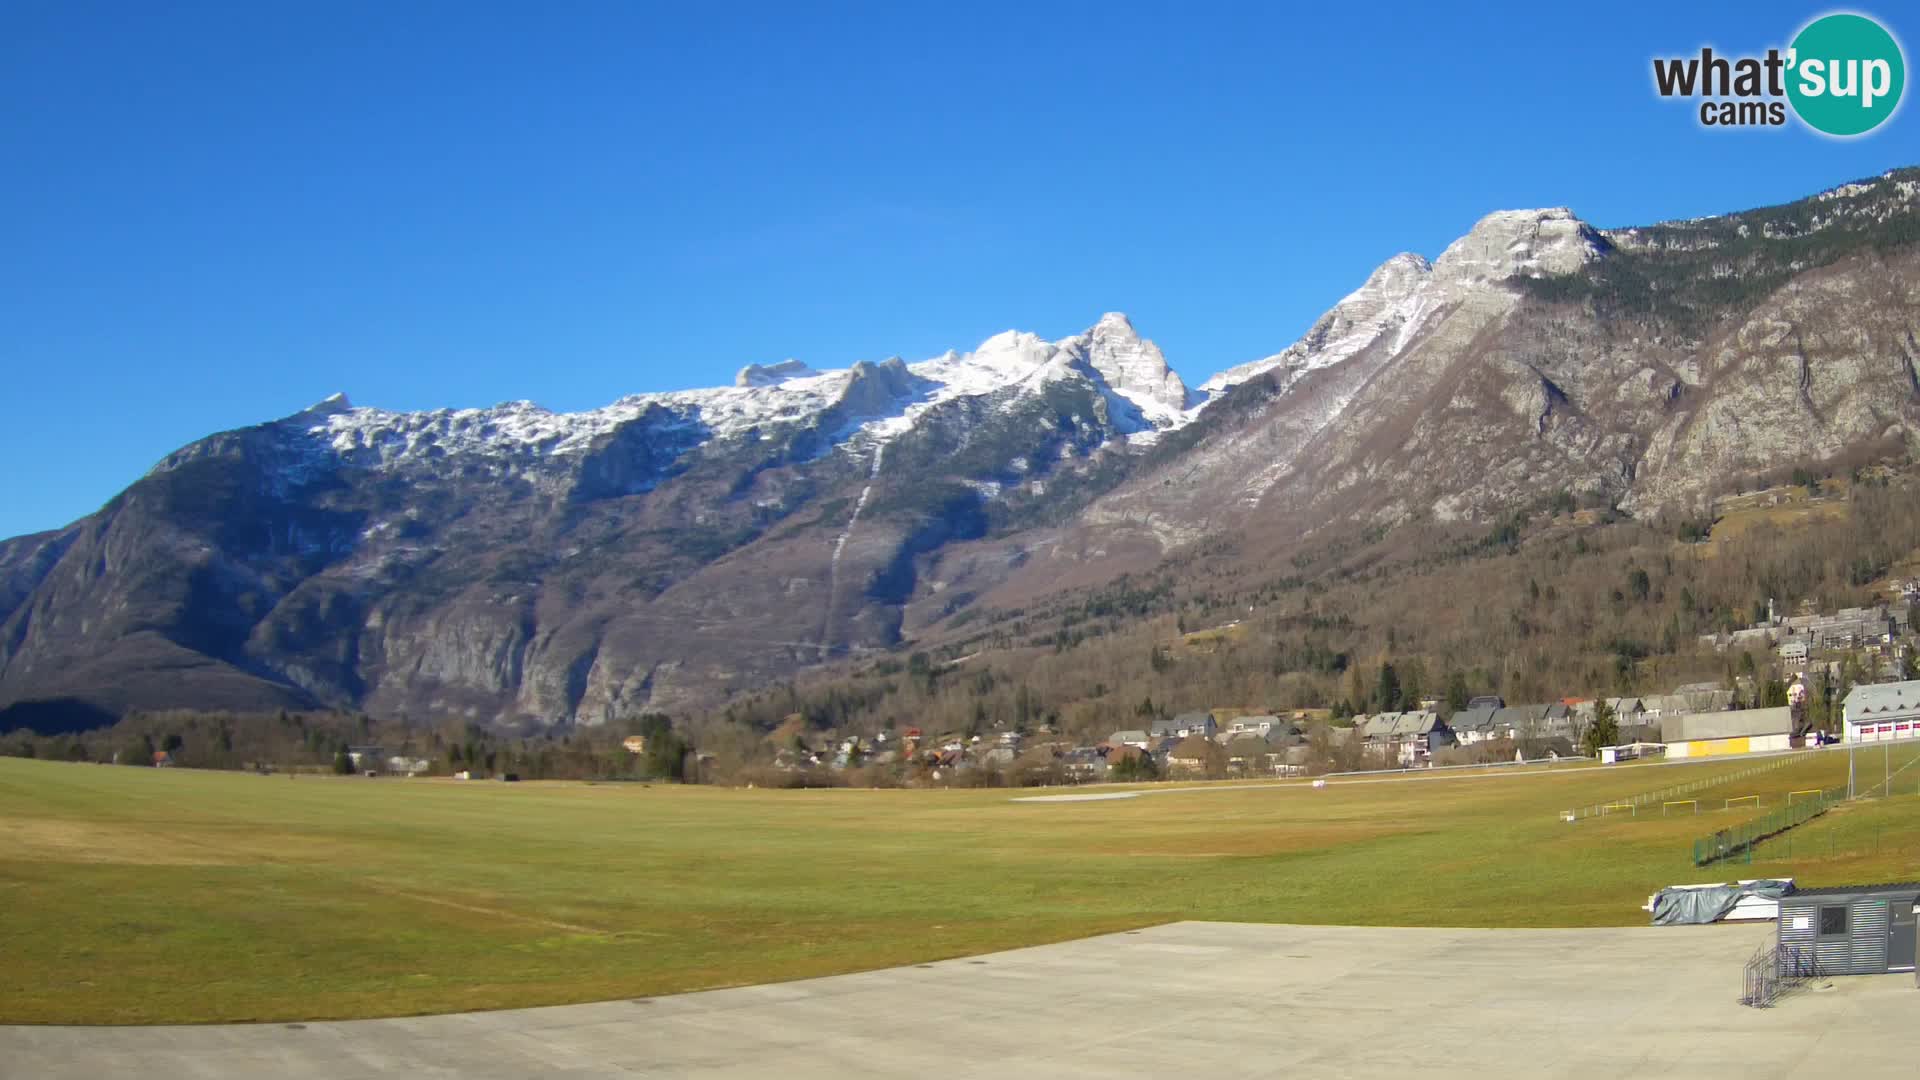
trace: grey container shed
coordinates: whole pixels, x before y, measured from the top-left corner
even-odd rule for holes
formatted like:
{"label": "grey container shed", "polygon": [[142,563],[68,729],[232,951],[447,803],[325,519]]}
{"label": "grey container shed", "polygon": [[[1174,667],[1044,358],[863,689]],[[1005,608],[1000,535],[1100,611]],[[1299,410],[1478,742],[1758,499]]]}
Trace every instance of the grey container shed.
{"label": "grey container shed", "polygon": [[1800,889],[1780,899],[1777,932],[1782,966],[1792,966],[1804,974],[1839,975],[1914,971],[1916,960],[1915,909],[1920,902],[1920,883],[1892,884]]}

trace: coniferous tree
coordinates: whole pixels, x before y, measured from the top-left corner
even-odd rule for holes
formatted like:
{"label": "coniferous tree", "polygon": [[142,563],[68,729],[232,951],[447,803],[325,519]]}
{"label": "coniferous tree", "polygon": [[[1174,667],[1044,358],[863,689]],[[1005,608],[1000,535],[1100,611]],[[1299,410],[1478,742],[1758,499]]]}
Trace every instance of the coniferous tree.
{"label": "coniferous tree", "polygon": [[1595,701],[1594,717],[1583,736],[1582,743],[1583,751],[1589,756],[1597,757],[1601,748],[1615,744],[1620,736],[1614,709],[1606,699],[1602,698]]}
{"label": "coniferous tree", "polygon": [[1401,685],[1393,664],[1389,662],[1382,664],[1373,701],[1377,712],[1389,712],[1397,710],[1401,707],[1402,699]]}

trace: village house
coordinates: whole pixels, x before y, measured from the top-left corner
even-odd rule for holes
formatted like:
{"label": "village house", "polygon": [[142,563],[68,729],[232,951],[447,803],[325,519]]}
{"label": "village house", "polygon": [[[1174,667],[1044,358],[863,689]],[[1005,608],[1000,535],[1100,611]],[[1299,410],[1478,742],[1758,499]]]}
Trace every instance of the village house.
{"label": "village house", "polygon": [[1221,750],[1204,735],[1192,734],[1183,739],[1168,755],[1169,773],[1192,775],[1204,775],[1212,764],[1220,760]]}
{"label": "village house", "polygon": [[1173,726],[1170,734],[1183,738],[1196,735],[1209,739],[1217,732],[1217,722],[1211,713],[1206,711],[1192,711],[1180,714],[1173,718]]}
{"label": "village house", "polygon": [[1279,717],[1274,715],[1251,715],[1237,718],[1229,723],[1228,732],[1235,735],[1246,734],[1254,734],[1264,737],[1277,728],[1290,725]]}
{"label": "village house", "polygon": [[1492,730],[1495,738],[1509,740],[1533,735],[1544,714],[1544,708],[1538,709],[1526,706],[1509,706],[1494,710],[1491,719]]}
{"label": "village house", "polygon": [[1515,754],[1515,762],[1556,762],[1564,758],[1578,757],[1578,751],[1570,741],[1561,737],[1547,737],[1531,740],[1516,747]]}
{"label": "village house", "polygon": [[1148,747],[1152,738],[1147,731],[1133,729],[1114,732],[1107,740],[1108,745],[1114,747],[1133,747],[1143,749]]}
{"label": "village house", "polygon": [[1686,703],[1686,712],[1693,713],[1723,711],[1731,705],[1734,694],[1732,690],[1723,688],[1716,682],[1682,684],[1673,691],[1673,696],[1683,698]]}
{"label": "village house", "polygon": [[1502,736],[1497,732],[1494,722],[1494,716],[1499,710],[1493,707],[1484,706],[1456,711],[1447,722],[1459,745],[1468,746],[1490,741]]}
{"label": "village house", "polygon": [[1234,737],[1223,748],[1229,774],[1244,775],[1264,774],[1270,770],[1276,748],[1262,735],[1249,732]]}
{"label": "village house", "polygon": [[1077,782],[1096,779],[1105,773],[1107,767],[1105,756],[1093,747],[1077,747],[1062,754],[1058,760],[1058,765],[1069,779]]}
{"label": "village house", "polygon": [[1617,697],[1605,699],[1612,710],[1615,721],[1623,729],[1630,726],[1640,726],[1647,722],[1645,704],[1640,697]]}
{"label": "village house", "polygon": [[1177,747],[1182,740],[1174,736],[1165,736],[1152,739],[1149,744],[1148,749],[1155,762],[1164,773],[1167,768],[1172,751]]}
{"label": "village house", "polygon": [[1434,711],[1421,709],[1405,712],[1387,712],[1369,716],[1355,728],[1369,748],[1400,763],[1402,767],[1415,767],[1427,765],[1433,752],[1454,744],[1452,732]]}
{"label": "village house", "polygon": [[1685,696],[1675,694],[1650,695],[1643,698],[1649,724],[1659,724],[1689,715],[1693,712]]}
{"label": "village house", "polygon": [[1285,747],[1280,753],[1274,765],[1276,773],[1285,776],[1297,776],[1306,775],[1313,763],[1314,755],[1311,747],[1303,743]]}
{"label": "village house", "polygon": [[1404,767],[1422,767],[1430,765],[1432,753],[1454,744],[1452,733],[1434,711],[1422,709],[1401,714],[1395,725],[1393,736],[1400,764]]}

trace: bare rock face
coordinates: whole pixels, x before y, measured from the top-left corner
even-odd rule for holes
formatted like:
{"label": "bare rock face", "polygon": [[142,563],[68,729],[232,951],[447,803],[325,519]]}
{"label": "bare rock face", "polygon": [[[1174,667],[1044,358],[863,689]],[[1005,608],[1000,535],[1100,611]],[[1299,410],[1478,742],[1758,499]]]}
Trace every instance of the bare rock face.
{"label": "bare rock face", "polygon": [[1009,331],[975,348],[910,365],[898,358],[822,372],[795,361],[745,367],[730,388],[632,396],[588,413],[556,414],[529,402],[416,414],[355,407],[340,395],[278,421],[207,438],[170,455],[102,512],[62,532],[0,543],[0,703],[76,700],[110,713],[134,706],[330,706],[528,726],[603,722],[653,709],[685,708],[787,676],[803,666],[899,643],[902,615],[945,545],[979,537],[990,525],[1052,514],[1050,491],[1095,490],[1130,440],[1183,422],[1187,390],[1156,348],[1117,313],[1061,342]]}
{"label": "bare rock face", "polygon": [[1150,423],[1164,427],[1175,421],[1189,406],[1187,389],[1182,379],[1168,365],[1161,351],[1154,343],[1139,337],[1128,317],[1120,313],[1106,313],[1088,333],[1070,341],[1077,345],[1083,343],[1086,362],[1113,391],[1133,402]]}
{"label": "bare rock face", "polygon": [[1217,399],[1233,388],[1271,371],[1286,386],[1308,373],[1352,357],[1383,339],[1391,343],[1404,331],[1416,326],[1432,308],[1427,295],[1432,269],[1426,258],[1405,252],[1390,259],[1371,274],[1365,283],[1321,317],[1301,340],[1280,353],[1221,371],[1201,385],[1202,394]]}
{"label": "bare rock face", "polygon": [[315,704],[537,728],[703,707],[826,661],[888,650],[941,628],[1016,573],[1053,588],[1098,582],[1124,562],[1145,563],[1229,531],[1315,537],[1354,527],[1491,519],[1554,490],[1604,493],[1632,512],[1699,505],[1729,482],[1757,471],[1850,453],[1920,450],[1920,170],[1906,170],[1752,213],[1600,232],[1562,208],[1491,213],[1431,262],[1415,253],[1390,258],[1291,345],[1188,388],[1157,347],[1117,313],[1061,341],[1009,330],[968,351],[819,371],[797,361],[745,366],[730,387],[628,397],[587,413],[557,414],[527,402],[413,414],[355,406],[339,395],[279,421],[208,437],[172,454],[97,513],[55,532],[0,542],[0,707],[88,724],[130,707],[272,708]]}
{"label": "bare rock face", "polygon": [[1444,282],[1498,283],[1517,276],[1537,277],[1572,274],[1603,257],[1611,246],[1595,229],[1576,218],[1568,208],[1494,212],[1481,219],[1468,234],[1451,243],[1434,264],[1435,277]]}
{"label": "bare rock face", "polygon": [[1232,424],[1199,419],[1182,454],[1139,472],[1084,511],[1083,521],[1119,544],[1126,535],[1168,550],[1226,529],[1312,531],[1336,521],[1483,520],[1554,490],[1608,493],[1633,510],[1696,506],[1738,476],[1871,445],[1913,446],[1920,427],[1920,376],[1911,328],[1920,323],[1916,246],[1886,246],[1888,230],[1913,229],[1917,191],[1912,174],[1898,173],[1779,209],[1602,234],[1563,209],[1502,212],[1484,218],[1429,266],[1413,255],[1390,260],[1283,353],[1220,374],[1201,388],[1232,412]]}

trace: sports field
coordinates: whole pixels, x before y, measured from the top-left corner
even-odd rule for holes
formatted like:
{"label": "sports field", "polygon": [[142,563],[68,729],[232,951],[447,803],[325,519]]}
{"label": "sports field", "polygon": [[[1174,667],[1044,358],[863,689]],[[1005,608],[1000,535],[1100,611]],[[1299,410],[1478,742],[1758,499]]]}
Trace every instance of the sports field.
{"label": "sports field", "polygon": [[[1640,923],[1645,895],[1662,884],[1792,872],[1808,884],[1920,877],[1920,766],[1895,778],[1896,798],[1844,809],[1801,828],[1845,830],[1849,840],[1789,858],[1698,871],[1687,857],[1692,837],[1755,815],[1750,805],[1720,811],[1724,798],[1753,794],[1769,809],[1794,790],[1845,784],[1846,754],[1830,753],[1697,795],[1701,810],[1562,823],[1561,809],[1749,768],[1752,760],[1329,785],[1217,785],[1114,801],[1018,804],[1007,791],[745,791],[636,785],[514,784],[270,776],[0,760],[0,1022],[134,1023],[341,1018],[578,1002],[780,980],[925,961],[1184,919],[1457,926],[1578,926]],[[1862,752],[1862,776],[1882,772],[1878,750]],[[1920,752],[1897,750],[1891,769]]]}

